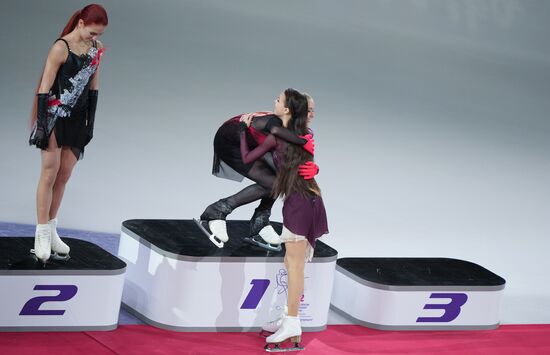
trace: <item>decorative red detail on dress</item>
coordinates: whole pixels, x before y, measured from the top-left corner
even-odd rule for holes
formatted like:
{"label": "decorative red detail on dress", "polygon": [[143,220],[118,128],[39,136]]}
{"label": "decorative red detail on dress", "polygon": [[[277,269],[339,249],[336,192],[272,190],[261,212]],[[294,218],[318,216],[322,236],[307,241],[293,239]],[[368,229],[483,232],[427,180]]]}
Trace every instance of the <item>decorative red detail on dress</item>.
{"label": "decorative red detail on dress", "polygon": [[102,56],[105,50],[105,48],[100,48],[102,49],[98,49],[97,53],[94,57],[91,62],[91,65],[95,65],[93,66],[99,65],[101,60],[101,56]]}
{"label": "decorative red detail on dress", "polygon": [[48,105],[49,107],[52,106],[57,106],[61,104],[61,101],[58,99],[52,99],[48,101]]}
{"label": "decorative red detail on dress", "polygon": [[[265,140],[267,136],[263,133],[261,131],[257,130],[251,126],[248,129],[250,133],[254,139],[259,145],[262,144]],[[258,111],[251,114],[256,117],[261,116],[272,114],[272,112],[268,111]]]}
{"label": "decorative red detail on dress", "polygon": [[252,127],[247,128],[254,139],[258,144],[262,144],[265,140],[267,136],[261,132]]}

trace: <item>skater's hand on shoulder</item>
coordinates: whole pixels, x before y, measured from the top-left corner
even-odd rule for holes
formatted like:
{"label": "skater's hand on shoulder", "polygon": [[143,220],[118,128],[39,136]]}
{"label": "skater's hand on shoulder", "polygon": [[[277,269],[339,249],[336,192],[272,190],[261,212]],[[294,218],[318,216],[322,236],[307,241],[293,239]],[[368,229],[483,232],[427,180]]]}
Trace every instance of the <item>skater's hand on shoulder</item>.
{"label": "skater's hand on shoulder", "polygon": [[272,112],[268,111],[259,111],[257,112],[252,113],[250,114],[254,117],[259,117],[271,114],[273,114]]}
{"label": "skater's hand on shoulder", "polygon": [[318,173],[319,171],[319,167],[312,161],[308,161],[298,167],[298,171],[299,175],[303,177],[305,180],[309,180],[314,178]]}
{"label": "skater's hand on shoulder", "polygon": [[304,149],[312,155],[314,155],[315,145],[315,141],[313,138],[312,134],[308,134],[303,136],[298,136],[301,138],[306,139],[306,143],[302,146],[303,148]]}
{"label": "skater's hand on shoulder", "polygon": [[250,125],[254,116],[253,114],[249,113],[247,114],[243,114],[240,118],[240,122],[246,123],[247,127],[250,127]]}

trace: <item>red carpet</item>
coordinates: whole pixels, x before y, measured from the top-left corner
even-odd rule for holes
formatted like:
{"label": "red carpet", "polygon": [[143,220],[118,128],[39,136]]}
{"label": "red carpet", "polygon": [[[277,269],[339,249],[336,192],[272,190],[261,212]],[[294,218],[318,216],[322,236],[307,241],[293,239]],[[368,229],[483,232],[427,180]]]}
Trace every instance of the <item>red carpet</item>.
{"label": "red carpet", "polygon": [[[497,330],[485,331],[397,332],[373,330],[359,326],[345,325],[333,325],[323,332],[305,333],[302,344],[307,348],[299,354],[462,354],[550,354],[550,325],[504,325]],[[167,331],[144,325],[122,325],[117,330],[108,332],[78,332],[0,333],[0,354],[95,354],[224,354],[266,354],[263,350],[264,339],[256,333],[188,333]]]}

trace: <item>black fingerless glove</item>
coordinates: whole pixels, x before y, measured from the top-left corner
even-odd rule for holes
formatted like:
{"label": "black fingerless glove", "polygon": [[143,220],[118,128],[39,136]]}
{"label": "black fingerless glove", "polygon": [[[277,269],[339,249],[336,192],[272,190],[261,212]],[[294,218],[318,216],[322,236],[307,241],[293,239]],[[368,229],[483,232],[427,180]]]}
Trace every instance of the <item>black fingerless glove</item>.
{"label": "black fingerless glove", "polygon": [[37,94],[37,120],[35,128],[33,131],[29,140],[29,144],[34,145],[38,148],[42,149],[46,149],[48,145],[47,126],[48,122],[47,118],[48,110],[48,102],[49,94]]}
{"label": "black fingerless glove", "polygon": [[95,114],[97,105],[98,95],[98,90],[89,90],[88,95],[88,111],[87,116],[88,138],[88,142],[93,138],[93,134],[95,118]]}

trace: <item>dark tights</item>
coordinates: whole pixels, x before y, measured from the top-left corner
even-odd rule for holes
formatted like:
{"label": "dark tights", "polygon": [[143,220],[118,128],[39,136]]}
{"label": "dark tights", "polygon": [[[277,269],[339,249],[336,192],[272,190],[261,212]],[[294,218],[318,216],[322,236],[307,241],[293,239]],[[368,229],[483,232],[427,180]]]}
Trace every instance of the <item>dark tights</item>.
{"label": "dark tights", "polygon": [[251,169],[247,173],[241,172],[241,174],[256,182],[246,187],[237,193],[212,204],[206,208],[200,218],[202,220],[206,220],[223,219],[236,208],[255,201],[262,200],[256,209],[250,223],[250,234],[253,235],[258,233],[264,227],[269,224],[269,218],[272,207],[275,201],[271,196],[272,187],[275,180],[275,172],[265,160],[256,160],[253,164]]}
{"label": "dark tights", "polygon": [[232,209],[234,209],[241,206],[255,201],[261,199],[261,203],[256,210],[270,210],[275,201],[275,200],[270,197],[271,193],[271,190],[275,180],[275,173],[269,165],[264,160],[256,160],[247,174],[242,174],[256,183],[246,187],[237,193],[225,199]]}

